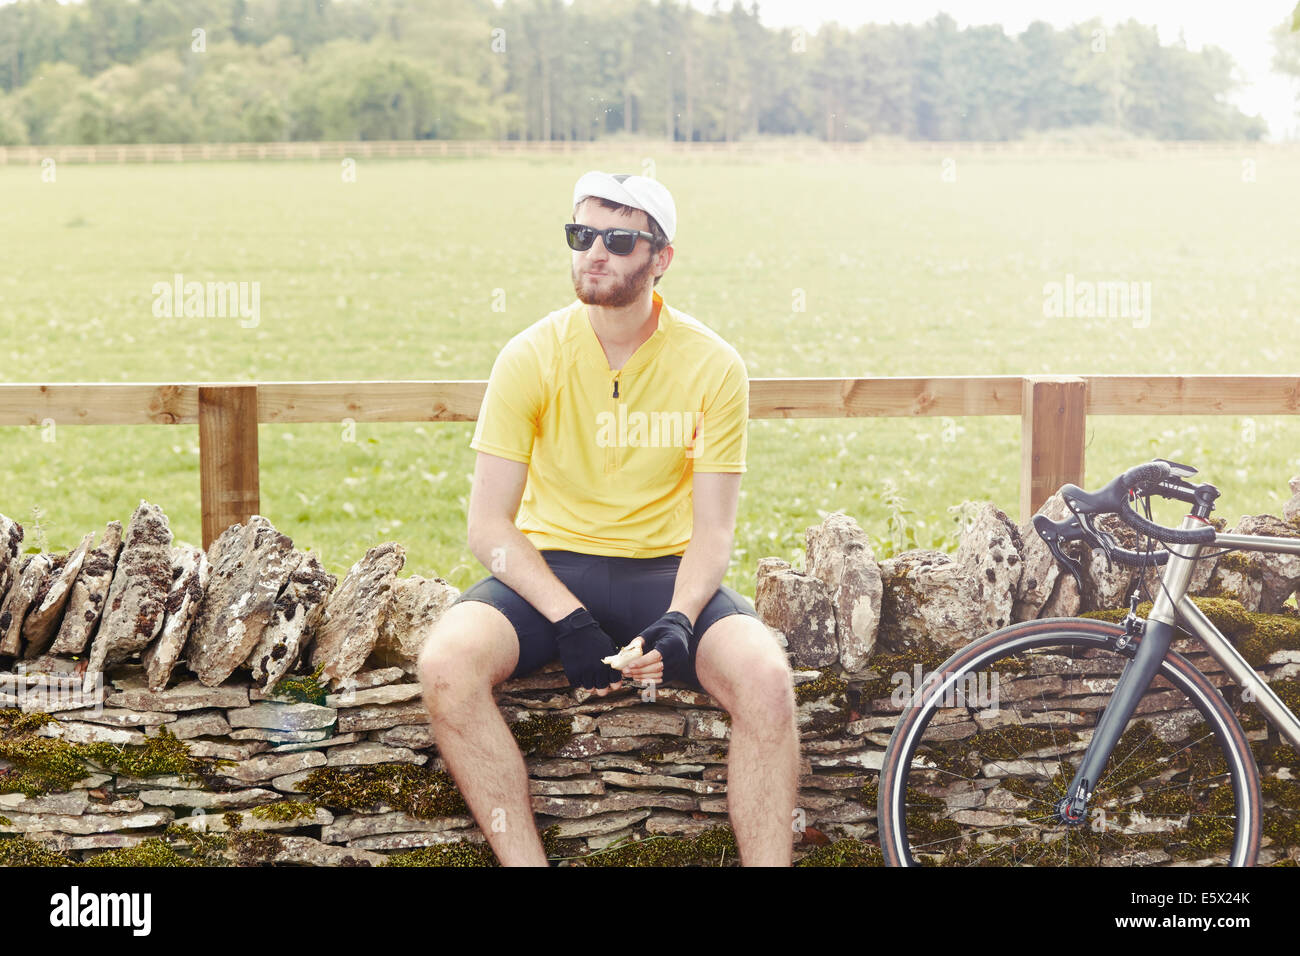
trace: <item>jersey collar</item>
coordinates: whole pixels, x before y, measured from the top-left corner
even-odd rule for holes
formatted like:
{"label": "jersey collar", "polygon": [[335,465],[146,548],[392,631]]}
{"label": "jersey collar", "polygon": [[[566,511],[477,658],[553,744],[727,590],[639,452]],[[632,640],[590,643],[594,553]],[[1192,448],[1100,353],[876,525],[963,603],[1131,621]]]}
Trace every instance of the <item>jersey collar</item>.
{"label": "jersey collar", "polygon": [[[622,368],[623,372],[639,369],[650,362],[663,346],[667,336],[667,329],[671,322],[670,311],[664,308],[663,299],[655,290],[652,294],[652,316],[657,319],[657,327],[650,337],[638,347],[633,355]],[[608,360],[591,323],[587,307],[583,304],[582,309],[584,350],[605,369],[609,369]]]}

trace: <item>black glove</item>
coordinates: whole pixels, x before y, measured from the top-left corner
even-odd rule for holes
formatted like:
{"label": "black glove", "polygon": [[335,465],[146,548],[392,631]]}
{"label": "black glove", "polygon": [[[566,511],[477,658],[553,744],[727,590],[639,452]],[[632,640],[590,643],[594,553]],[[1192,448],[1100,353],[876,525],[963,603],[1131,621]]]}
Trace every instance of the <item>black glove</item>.
{"label": "black glove", "polygon": [[558,630],[556,638],[564,671],[572,686],[590,689],[604,688],[623,679],[619,672],[602,662],[602,658],[617,653],[613,641],[594,619],[586,606],[578,608],[556,623]]}
{"label": "black glove", "polygon": [[691,621],[682,612],[670,611],[641,632],[643,643],[643,653],[648,654],[652,650],[658,650],[663,660],[663,681],[686,679],[690,671],[689,641],[693,633]]}

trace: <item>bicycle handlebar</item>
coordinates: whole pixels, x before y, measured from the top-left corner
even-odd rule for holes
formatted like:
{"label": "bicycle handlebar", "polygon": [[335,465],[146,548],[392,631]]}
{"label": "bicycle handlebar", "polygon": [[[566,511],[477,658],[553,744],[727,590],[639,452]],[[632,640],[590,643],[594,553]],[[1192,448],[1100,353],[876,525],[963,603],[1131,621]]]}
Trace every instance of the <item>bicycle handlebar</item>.
{"label": "bicycle handlebar", "polygon": [[1166,527],[1150,521],[1133,510],[1129,503],[1132,493],[1137,490],[1179,500],[1192,500],[1187,496],[1195,489],[1175,477],[1171,482],[1172,467],[1168,462],[1157,460],[1133,467],[1110,482],[1098,492],[1090,493],[1072,484],[1063,485],[1059,492],[1075,510],[1090,515],[1095,514],[1114,513],[1128,526],[1165,544],[1212,544],[1216,536],[1215,528],[1208,526],[1190,530]]}

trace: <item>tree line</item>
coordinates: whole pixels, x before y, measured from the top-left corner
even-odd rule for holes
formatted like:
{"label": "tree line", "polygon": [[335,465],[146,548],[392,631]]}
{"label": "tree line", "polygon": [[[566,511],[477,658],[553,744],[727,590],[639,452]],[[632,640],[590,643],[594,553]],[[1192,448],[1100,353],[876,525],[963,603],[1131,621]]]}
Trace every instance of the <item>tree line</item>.
{"label": "tree line", "polygon": [[1097,19],[1060,29],[1039,21],[1013,36],[998,26],[960,27],[944,13],[922,24],[825,25],[814,33],[762,26],[756,2],[703,14],[679,0],[445,0],[92,0],[64,5],[52,0],[23,0],[0,7],[0,144],[179,142],[460,138],[581,141],[625,134],[688,141],[729,141],[769,136],[799,136],[839,142],[887,137],[928,140],[1010,140],[1083,127],[1091,134],[1166,139],[1255,139],[1267,131],[1264,121],[1229,105],[1235,63],[1221,48],[1190,51],[1182,41],[1160,42],[1156,29],[1133,20],[1107,26]]}

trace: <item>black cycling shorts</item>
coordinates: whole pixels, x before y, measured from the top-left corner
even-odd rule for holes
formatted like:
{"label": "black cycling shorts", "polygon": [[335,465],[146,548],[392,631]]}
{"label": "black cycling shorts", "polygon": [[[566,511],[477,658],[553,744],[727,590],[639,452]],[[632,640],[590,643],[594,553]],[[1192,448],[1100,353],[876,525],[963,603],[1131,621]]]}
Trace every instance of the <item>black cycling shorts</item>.
{"label": "black cycling shorts", "polygon": [[[539,551],[549,568],[589,611],[602,628],[613,638],[616,651],[665,614],[672,600],[680,554],[650,558],[627,558],[548,549]],[[492,575],[480,580],[460,595],[455,603],[479,600],[500,610],[514,627],[520,648],[519,661],[510,679],[526,676],[559,657],[555,625],[514,590]],[[699,638],[720,618],[739,613],[759,618],[750,600],[724,584],[706,604],[695,623],[690,644],[690,674],[681,682],[692,689],[703,690],[694,671]]]}

